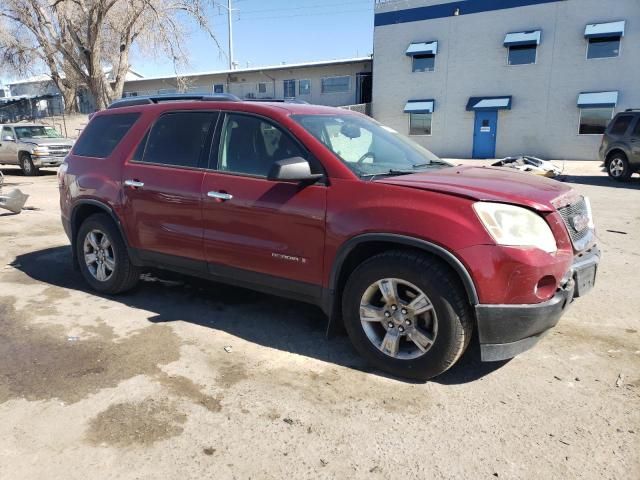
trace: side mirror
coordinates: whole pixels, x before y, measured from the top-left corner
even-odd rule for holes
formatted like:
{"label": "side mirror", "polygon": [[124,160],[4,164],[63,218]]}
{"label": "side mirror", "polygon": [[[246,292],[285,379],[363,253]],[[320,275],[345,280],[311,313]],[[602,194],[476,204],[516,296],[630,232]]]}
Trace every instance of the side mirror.
{"label": "side mirror", "polygon": [[3,136],[2,140],[8,142],[14,142],[15,140],[13,136],[11,135],[7,135]]}
{"label": "side mirror", "polygon": [[309,162],[301,157],[292,157],[290,158],[276,161],[271,168],[267,177],[268,180],[277,181],[291,182],[314,183],[325,176],[321,174],[312,174]]}

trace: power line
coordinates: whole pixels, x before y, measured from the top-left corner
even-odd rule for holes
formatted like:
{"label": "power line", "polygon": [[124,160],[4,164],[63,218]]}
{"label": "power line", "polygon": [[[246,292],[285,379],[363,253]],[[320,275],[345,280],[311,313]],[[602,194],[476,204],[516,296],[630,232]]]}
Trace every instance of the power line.
{"label": "power line", "polygon": [[278,19],[299,17],[318,16],[335,15],[339,14],[356,13],[363,13],[368,11],[368,9],[358,9],[356,10],[349,10],[325,12],[304,13],[289,15],[264,16],[260,17],[249,17],[245,19],[241,16],[237,19],[240,21],[245,20],[249,21],[252,20],[261,20]]}
{"label": "power line", "polygon": [[290,7],[284,7],[261,9],[248,9],[250,10],[243,9],[242,12],[244,14],[265,12],[278,11],[283,11],[300,10],[322,8],[337,6],[341,6],[350,7],[356,4],[367,4],[372,6],[371,0],[357,0],[355,1],[351,1],[347,6],[344,2],[315,4]]}

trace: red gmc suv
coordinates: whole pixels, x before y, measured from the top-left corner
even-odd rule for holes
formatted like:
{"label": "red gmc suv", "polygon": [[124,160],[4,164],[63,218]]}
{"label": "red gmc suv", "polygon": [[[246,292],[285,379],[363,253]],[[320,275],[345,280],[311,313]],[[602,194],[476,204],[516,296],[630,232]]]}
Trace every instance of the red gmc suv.
{"label": "red gmc suv", "polygon": [[241,101],[231,96],[137,98],[118,101],[92,118],[59,171],[62,222],[73,247],[73,261],[91,287],[104,294],[116,294],[133,288],[144,268],[161,268],[319,304],[332,322],[342,322],[356,349],[375,366],[398,376],[426,379],[444,372],[460,358],[476,327],[483,361],[508,359],[529,348],[557,322],[572,301],[593,287],[599,259],[589,201],[561,182],[502,169],[451,165],[387,127],[363,115],[341,109],[290,103]]}

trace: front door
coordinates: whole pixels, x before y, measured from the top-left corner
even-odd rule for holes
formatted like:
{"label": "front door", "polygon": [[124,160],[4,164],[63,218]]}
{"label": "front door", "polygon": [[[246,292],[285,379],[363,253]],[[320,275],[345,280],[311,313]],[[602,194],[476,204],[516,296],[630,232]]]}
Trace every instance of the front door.
{"label": "front door", "polygon": [[497,123],[498,113],[496,109],[492,111],[475,111],[475,122],[473,142],[473,158],[483,159],[495,157],[495,151],[497,128]]}
{"label": "front door", "polygon": [[123,170],[125,220],[131,246],[140,250],[141,257],[146,260],[170,264],[192,270],[204,270],[206,266],[204,262],[201,190],[203,177],[218,113],[195,111],[167,113],[159,117],[131,159],[126,160]]}
{"label": "front door", "polygon": [[294,157],[308,158],[308,154],[300,144],[277,126],[262,118],[244,114],[229,113],[223,121],[218,158],[213,160],[212,171],[206,173],[203,184],[204,246],[211,274],[235,278],[240,281],[262,285],[269,281],[276,288],[281,286],[294,291],[298,286],[302,295],[318,295],[323,276],[324,233],[326,208],[326,186],[271,181],[266,178],[274,161]]}
{"label": "front door", "polygon": [[[4,163],[17,164],[17,145],[14,132],[12,128],[6,126],[0,128],[0,162]],[[12,141],[6,141],[2,139],[6,136],[11,136],[15,139]]]}

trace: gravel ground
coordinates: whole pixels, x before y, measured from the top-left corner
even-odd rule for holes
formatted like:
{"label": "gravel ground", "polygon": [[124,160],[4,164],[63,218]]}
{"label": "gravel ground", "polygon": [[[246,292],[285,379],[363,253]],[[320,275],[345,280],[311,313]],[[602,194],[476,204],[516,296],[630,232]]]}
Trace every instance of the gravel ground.
{"label": "gravel ground", "polygon": [[640,297],[639,293],[640,179],[624,185],[611,182],[593,162],[568,163],[566,180],[592,199],[603,257],[596,289],[575,303],[557,327],[532,350],[506,363],[480,364],[477,349],[471,349],[455,368],[429,383],[410,383],[369,370],[343,337],[325,340],[323,315],[311,306],[192,279],[149,276],[135,292],[117,297],[98,296],[87,290],[78,273],[71,270],[69,245],[59,222],[57,186],[53,171],[39,178],[23,178],[16,170],[6,169],[8,188],[16,186],[31,195],[23,214],[0,214],[0,479],[30,479],[287,478],[585,478],[640,479]]}

